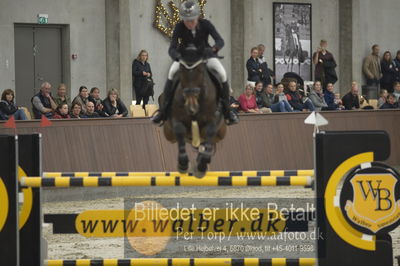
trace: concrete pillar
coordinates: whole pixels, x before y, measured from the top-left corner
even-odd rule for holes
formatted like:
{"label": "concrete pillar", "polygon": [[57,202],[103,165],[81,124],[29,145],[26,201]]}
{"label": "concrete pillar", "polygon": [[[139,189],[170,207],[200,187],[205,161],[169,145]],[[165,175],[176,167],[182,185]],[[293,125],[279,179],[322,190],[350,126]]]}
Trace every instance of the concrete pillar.
{"label": "concrete pillar", "polygon": [[107,84],[107,89],[116,88],[120,91],[120,96],[124,103],[128,106],[131,104],[132,96],[132,88],[131,65],[132,62],[130,61],[131,55],[130,21],[129,0],[105,0],[106,30],[106,62]]}
{"label": "concrete pillar", "polygon": [[340,84],[340,88],[335,88],[341,90],[338,92],[342,95],[348,92],[351,86],[351,82],[353,81],[353,5],[352,0],[339,0],[339,56],[340,66],[339,70]]}
{"label": "concrete pillar", "polygon": [[244,45],[244,19],[245,5],[243,0],[231,0],[231,67],[232,79],[231,86],[234,90],[234,95],[239,96],[243,92],[244,80],[244,62],[245,62],[243,49]]}

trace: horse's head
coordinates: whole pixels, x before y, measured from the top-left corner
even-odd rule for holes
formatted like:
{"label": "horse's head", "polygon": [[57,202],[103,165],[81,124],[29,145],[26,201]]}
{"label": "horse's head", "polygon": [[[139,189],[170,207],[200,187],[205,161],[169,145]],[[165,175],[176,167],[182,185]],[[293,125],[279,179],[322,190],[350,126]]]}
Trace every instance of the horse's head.
{"label": "horse's head", "polygon": [[199,112],[199,100],[205,79],[204,76],[206,72],[205,60],[202,54],[193,46],[189,46],[184,52],[180,61],[180,83],[183,90],[184,106],[188,113],[193,116]]}

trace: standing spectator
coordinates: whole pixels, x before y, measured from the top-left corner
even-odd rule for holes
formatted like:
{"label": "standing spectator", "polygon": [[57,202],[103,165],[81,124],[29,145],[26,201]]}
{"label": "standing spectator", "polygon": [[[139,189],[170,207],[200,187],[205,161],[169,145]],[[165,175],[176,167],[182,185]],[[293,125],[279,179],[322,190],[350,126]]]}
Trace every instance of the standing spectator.
{"label": "standing spectator", "polygon": [[259,44],[257,48],[258,48],[258,60],[262,70],[261,79],[261,80],[263,83],[264,89],[267,85],[272,84],[272,80],[271,78],[273,75],[272,71],[268,68],[268,66],[265,56],[264,58],[265,47],[263,44]]}
{"label": "standing spectator", "polygon": [[10,116],[14,116],[15,120],[27,120],[27,118],[25,112],[21,109],[16,106],[14,102],[14,91],[10,89],[5,89],[7,90],[4,90],[1,97],[0,106],[0,120],[8,120]]}
{"label": "standing spectator", "polygon": [[255,83],[262,80],[261,79],[262,71],[261,66],[258,59],[258,49],[257,47],[253,47],[251,50],[251,56],[248,60],[246,66],[248,73],[248,78],[247,81],[249,82],[247,83],[252,85],[252,87],[255,87]]}
{"label": "standing spectator", "polygon": [[55,97],[54,96],[54,100],[58,107],[61,103],[65,103],[68,104],[68,107],[71,103],[70,99],[67,95],[67,89],[66,85],[62,83],[62,84],[59,85],[57,89],[57,93]]}
{"label": "standing spectator", "polygon": [[380,98],[378,100],[378,108],[379,108],[384,104],[385,104],[387,99],[388,93],[386,89],[381,89],[380,92]]}
{"label": "standing spectator", "polygon": [[399,101],[400,99],[400,82],[395,82],[393,86],[395,88],[393,89],[394,91],[393,95],[394,94],[396,98],[396,101]]}
{"label": "standing spectator", "polygon": [[[314,87],[309,96],[309,97],[312,102],[314,106],[316,111],[324,111],[328,109],[328,106],[324,98],[324,96],[322,90],[322,86],[320,81],[316,81],[314,84]],[[331,84],[333,83],[328,83]]]}
{"label": "standing spectator", "polygon": [[41,86],[40,92],[35,95],[31,100],[32,104],[32,108],[35,120],[36,119],[41,119],[42,114],[43,115],[50,119],[54,115],[54,111],[57,107],[56,103],[55,103],[53,98],[51,95],[51,84],[48,82],[44,82]]}
{"label": "standing spectator", "polygon": [[118,92],[116,89],[110,89],[108,93],[107,98],[103,100],[104,110],[107,116],[115,118],[120,118],[125,117],[128,115],[128,111],[125,105],[119,97]]}
{"label": "standing spectator", "polygon": [[251,84],[247,84],[245,89],[245,93],[242,94],[238,99],[238,101],[240,105],[240,110],[246,113],[261,113],[257,105],[256,98],[253,91],[253,87]]}
{"label": "standing spectator", "polygon": [[340,98],[340,95],[336,95],[334,92],[334,86],[332,83],[328,83],[327,86],[327,88],[324,94],[324,97],[325,101],[327,104],[328,105],[327,110],[341,110],[343,109],[342,102]]}
{"label": "standing spectator", "polygon": [[74,105],[74,103],[79,103],[80,107],[81,105],[81,110],[82,114],[86,113],[86,103],[88,100],[89,94],[88,90],[86,86],[81,86],[79,89],[79,93],[74,99],[72,102],[72,105]]}
{"label": "standing spectator", "polygon": [[398,50],[396,54],[396,58],[394,59],[395,71],[396,69],[395,80],[396,82],[400,82],[400,50]]}
{"label": "standing spectator", "polygon": [[53,117],[53,119],[69,119],[71,118],[69,114],[69,108],[68,104],[64,103],[61,103],[57,108]]}
{"label": "standing spectator", "polygon": [[81,117],[84,118],[98,118],[100,117],[98,113],[96,112],[95,111],[95,106],[92,101],[87,101],[86,106],[86,110],[87,110],[85,114]]}
{"label": "standing spectator", "polygon": [[388,51],[386,51],[383,56],[381,63],[382,76],[381,83],[381,87],[382,89],[386,89],[389,93],[393,93],[393,84],[395,79],[396,69],[395,71],[395,66],[392,59],[391,53]]}
{"label": "standing spectator", "polygon": [[364,59],[363,68],[363,72],[366,78],[368,87],[369,86],[374,86],[378,87],[380,83],[380,80],[382,76],[382,72],[381,70],[379,54],[380,50],[379,46],[376,44],[372,46],[372,54],[371,54]]}
{"label": "standing spectator", "polygon": [[88,101],[92,102],[94,104],[95,108],[95,112],[97,112],[101,117],[105,117],[107,116],[104,111],[104,107],[102,101],[100,97],[100,89],[97,87],[93,87],[90,92],[88,99]]}
{"label": "standing spectator", "polygon": [[399,104],[400,103],[396,102],[396,98],[393,94],[389,94],[387,97],[387,99],[386,103],[385,103],[379,108],[382,109],[397,109],[399,108]]}
{"label": "standing spectator", "polygon": [[295,111],[307,111],[305,110],[313,111],[316,109],[315,108],[311,101],[308,99],[303,98],[297,90],[297,83],[294,81],[290,81],[289,84],[289,90],[286,96],[288,100],[288,101],[294,110]]}
{"label": "standing spectator", "polygon": [[315,81],[320,81],[322,86],[325,91],[327,83],[335,84],[338,78],[335,69],[337,65],[335,60],[333,54],[326,50],[328,44],[326,40],[321,40],[320,45],[317,50],[313,55],[313,62],[315,65]]}
{"label": "standing spectator", "polygon": [[343,104],[346,110],[353,110],[360,109],[359,94],[359,90],[358,85],[356,82],[352,82],[352,87],[349,93],[346,94],[342,99]]}
{"label": "standing spectator", "polygon": [[147,105],[149,100],[149,96],[144,94],[146,91],[148,85],[148,81],[147,79],[152,77],[152,73],[150,65],[148,62],[149,57],[148,56],[148,52],[145,50],[141,50],[137,57],[133,62],[132,69],[132,73],[134,81],[133,84],[136,97],[136,105],[141,105],[143,99],[143,106]]}
{"label": "standing spectator", "polygon": [[81,103],[76,102],[74,103],[72,103],[71,112],[70,117],[74,119],[81,119],[82,108],[80,104]]}

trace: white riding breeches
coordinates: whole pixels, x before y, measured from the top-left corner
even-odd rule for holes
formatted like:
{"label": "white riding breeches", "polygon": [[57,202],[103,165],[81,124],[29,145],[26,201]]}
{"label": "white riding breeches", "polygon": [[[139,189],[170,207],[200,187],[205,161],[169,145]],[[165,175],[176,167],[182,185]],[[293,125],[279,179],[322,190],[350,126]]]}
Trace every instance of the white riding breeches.
{"label": "white riding breeches", "polygon": [[[227,75],[225,70],[223,66],[220,61],[216,58],[209,58],[206,63],[208,70],[209,70],[220,79],[221,82],[223,83],[227,82]],[[180,63],[176,61],[174,61],[169,70],[168,77],[169,80],[172,80],[179,69]]]}

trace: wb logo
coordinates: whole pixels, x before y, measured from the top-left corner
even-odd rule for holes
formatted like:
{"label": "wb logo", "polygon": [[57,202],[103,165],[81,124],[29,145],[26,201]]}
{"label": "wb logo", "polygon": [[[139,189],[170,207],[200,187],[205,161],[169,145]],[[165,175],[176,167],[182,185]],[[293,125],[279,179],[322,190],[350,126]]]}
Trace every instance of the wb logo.
{"label": "wb logo", "polygon": [[368,174],[356,174],[349,180],[353,191],[353,200],[347,199],[344,210],[345,209],[347,216],[351,221],[360,226],[368,229],[375,233],[381,229],[389,226],[397,222],[400,218],[400,202],[395,200],[395,190],[398,180],[394,175],[387,173]]}
{"label": "wb logo", "polygon": [[372,181],[373,180],[368,180],[366,181],[356,181],[359,186],[359,188],[365,201],[367,201],[369,197],[373,197],[371,198],[376,202],[376,206],[375,210],[378,211],[384,211],[388,210],[392,208],[393,202],[391,198],[392,193],[390,189],[386,188],[381,188],[382,180]]}

